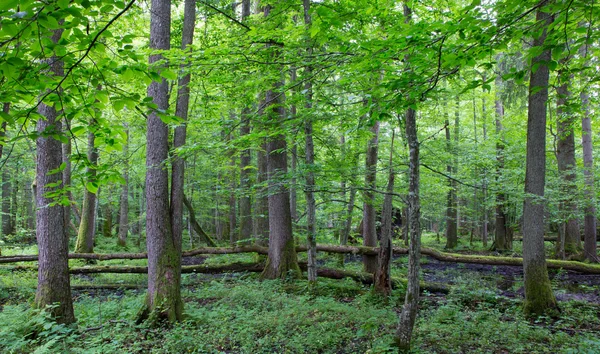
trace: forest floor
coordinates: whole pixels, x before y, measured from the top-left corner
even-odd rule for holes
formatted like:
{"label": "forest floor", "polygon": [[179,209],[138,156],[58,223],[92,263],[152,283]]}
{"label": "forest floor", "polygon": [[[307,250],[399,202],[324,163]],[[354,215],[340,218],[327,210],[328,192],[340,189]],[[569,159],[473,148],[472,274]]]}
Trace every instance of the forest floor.
{"label": "forest floor", "polygon": [[[404,299],[404,289],[396,289],[390,298],[383,299],[371,292],[369,287],[350,280],[319,279],[318,285],[311,293],[305,280],[259,281],[257,274],[231,273],[213,275],[201,274],[183,274],[182,292],[187,320],[170,328],[155,329],[133,323],[144,298],[146,281],[144,274],[101,274],[72,276],[74,305],[78,322],[76,328],[54,324],[30,306],[35,291],[36,273],[31,271],[9,272],[0,268],[0,353],[329,353],[393,353],[392,341],[399,311]],[[523,296],[522,268],[514,266],[495,266],[443,262],[423,257],[423,277],[425,281],[449,285],[449,293],[423,293],[413,346],[414,353],[600,353],[600,276],[563,271],[550,271],[552,285],[561,309],[560,317],[523,318],[521,308]],[[222,264],[257,261],[254,254],[187,257],[183,264]],[[393,276],[404,277],[406,273],[406,255],[393,259]],[[336,268],[338,256],[319,254],[321,267]],[[358,271],[361,267],[361,256],[346,256],[346,269]],[[144,260],[129,261],[107,261],[103,264],[144,264]],[[436,246],[436,241],[426,236],[423,241],[428,247]],[[73,260],[73,265],[82,265],[83,261]]]}

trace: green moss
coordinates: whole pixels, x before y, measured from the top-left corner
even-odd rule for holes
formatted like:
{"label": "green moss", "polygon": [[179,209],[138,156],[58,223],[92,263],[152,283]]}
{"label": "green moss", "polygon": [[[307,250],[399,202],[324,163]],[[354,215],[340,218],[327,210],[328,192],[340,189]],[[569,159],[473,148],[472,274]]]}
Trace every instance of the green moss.
{"label": "green moss", "polygon": [[524,307],[523,309],[526,316],[538,316],[546,314],[552,315],[559,309],[551,287],[551,283],[548,277],[547,271],[545,267],[536,264],[532,264],[525,271],[526,276],[525,283],[525,296]]}

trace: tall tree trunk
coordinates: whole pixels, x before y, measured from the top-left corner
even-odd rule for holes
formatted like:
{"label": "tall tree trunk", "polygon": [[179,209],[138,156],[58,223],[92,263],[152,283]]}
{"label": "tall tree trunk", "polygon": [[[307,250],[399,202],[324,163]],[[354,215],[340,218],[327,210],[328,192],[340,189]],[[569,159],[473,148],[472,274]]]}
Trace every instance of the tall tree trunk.
{"label": "tall tree trunk", "polygon": [[[93,253],[95,231],[96,231],[96,204],[97,195],[86,188],[84,192],[84,198],[81,211],[81,220],[79,226],[75,250],[76,253]],[[98,150],[94,145],[95,136],[94,131],[88,131],[88,137],[87,156],[89,165],[86,169],[86,183],[93,184],[97,184],[96,173],[98,158]],[[92,122],[91,126],[95,126],[95,122]]]}
{"label": "tall tree trunk", "polygon": [[504,158],[504,151],[505,147],[502,121],[504,117],[504,107],[501,95],[502,85],[502,79],[499,73],[495,80],[496,89],[495,106],[495,120],[497,140],[496,141],[496,181],[498,185],[496,195],[495,239],[494,244],[495,250],[502,251],[512,250],[512,233],[509,228],[507,211],[506,198],[503,188]]}
{"label": "tall tree trunk", "polygon": [[[488,174],[487,167],[484,166],[483,171],[482,193],[483,203],[483,215],[482,236],[482,240],[483,246],[487,248],[488,244],[489,222],[489,212],[487,204],[488,202],[488,180],[487,182]],[[487,140],[487,105],[486,101],[485,90],[482,89],[482,127],[483,139],[484,145]],[[486,82],[487,80],[485,73],[482,76],[482,82]]]}
{"label": "tall tree trunk", "polygon": [[384,199],[381,234],[379,245],[378,262],[378,267],[375,276],[374,287],[375,291],[388,297],[391,293],[391,281],[390,270],[392,251],[393,198],[395,173],[393,167],[393,156],[395,131],[392,129],[392,137],[390,149],[388,182],[386,192]]}
{"label": "tall tree trunk", "polygon": [[[458,242],[457,209],[456,183],[452,178],[448,178],[448,184],[449,188],[447,196],[446,219],[446,230],[445,234],[446,238],[446,244],[445,248],[452,249],[456,247]],[[454,153],[455,151],[452,145],[450,130],[450,125],[447,112],[445,112],[446,117],[445,124],[446,146],[446,151],[452,156],[448,161],[454,161]],[[446,168],[447,174],[452,177],[454,171],[453,164],[449,163]]]}
{"label": "tall tree trunk", "polygon": [[[401,351],[406,351],[410,350],[410,345],[417,314],[420,289],[419,279],[420,275],[420,252],[421,246],[420,223],[420,199],[419,195],[420,181],[419,167],[420,163],[419,158],[419,145],[417,133],[416,118],[416,112],[412,109],[408,109],[406,115],[406,135],[409,147],[409,184],[408,207],[408,221],[410,238],[408,271],[407,282],[407,288],[405,298],[396,332],[396,343]],[[410,9],[405,5],[405,12],[410,18]]]}
{"label": "tall tree trunk", "polygon": [[[579,224],[577,218],[577,206],[573,199],[577,195],[576,178],[576,173],[574,127],[575,116],[568,111],[567,104],[569,94],[567,81],[571,78],[565,77],[565,73],[559,73],[559,79],[563,82],[556,88],[557,96],[557,149],[556,153],[558,165],[558,169],[561,176],[561,187],[564,199],[559,206],[564,224],[565,231],[564,235],[564,247],[562,250],[565,256],[575,255],[580,253],[582,249],[580,239]],[[557,241],[557,245],[563,243]]]}
{"label": "tall tree trunk", "polygon": [[[291,160],[291,171],[290,194],[290,203],[292,222],[296,223],[298,218],[297,203],[297,186],[298,188],[297,180],[298,170],[297,172],[298,154],[297,134],[298,133],[294,132],[292,137]],[[295,67],[290,68],[290,80],[293,85],[297,84],[297,72]],[[292,120],[297,119],[297,109],[296,104],[292,102],[290,106],[290,116]]]}
{"label": "tall tree trunk", "polygon": [[[306,102],[305,106],[307,114],[304,125],[305,139],[305,162],[308,169],[306,173],[306,179],[305,194],[307,206],[307,235],[308,257],[308,282],[316,282],[317,278],[316,251],[316,206],[314,194],[315,185],[314,166],[315,153],[314,152],[312,111],[313,105],[312,66],[308,65],[305,69],[305,82],[304,89]],[[310,0],[303,0],[304,18],[307,34],[311,27]],[[306,55],[310,58],[312,55],[312,48],[309,44]],[[307,44],[310,37],[307,35]]]}
{"label": "tall tree trunk", "polygon": [[[237,179],[235,174],[237,165],[233,146],[232,148],[231,146],[229,156],[230,161],[229,178],[229,202],[228,215],[229,243],[234,246],[237,242],[238,232],[236,232],[237,214],[236,209],[236,199]],[[233,140],[233,134],[231,131],[228,136],[228,140],[231,141]],[[233,116],[232,119],[233,122]]]}
{"label": "tall tree trunk", "polygon": [[267,247],[269,244],[269,219],[268,196],[268,189],[265,185],[268,179],[267,166],[266,144],[262,144],[261,149],[258,150],[257,155],[257,163],[258,167],[257,176],[257,184],[261,187],[256,198],[255,212],[256,216],[254,222],[255,236],[257,245]]}
{"label": "tall tree trunk", "polygon": [[[594,185],[593,150],[591,120],[591,116],[589,99],[589,95],[586,90],[582,90],[580,96],[583,114],[582,119],[582,142],[585,184],[584,191],[584,203],[585,207],[584,212],[584,254],[585,258],[592,262],[600,262],[597,251],[597,243],[596,214]],[[580,55],[585,58],[587,57],[587,46],[581,46]]]}
{"label": "tall tree trunk", "polygon": [[[267,262],[261,277],[267,279],[284,278],[289,275],[300,276],[300,271],[297,260],[292,229],[289,194],[289,190],[284,179],[287,172],[287,143],[284,135],[280,133],[268,138],[267,147],[267,165],[269,192],[268,196],[269,226],[269,249]],[[273,84],[273,89],[266,92],[265,101],[265,112],[268,117],[267,129],[279,130],[284,123],[285,113],[283,106],[283,94],[282,90],[283,83],[280,79]],[[270,50],[275,61],[281,56],[280,49],[275,45],[268,45],[266,50]],[[272,7],[269,5],[264,8],[264,17],[268,17]]]}
{"label": "tall tree trunk", "polygon": [[[0,126],[0,158],[2,158],[4,144],[6,139],[7,122],[5,119]],[[10,110],[10,103],[3,103],[3,113],[8,114],[9,114]]]}
{"label": "tall tree trunk", "polygon": [[[547,64],[551,59],[550,49],[545,49],[532,60],[532,67],[537,65],[537,70],[531,72],[529,90],[527,145],[525,188],[525,197],[523,211],[523,257],[525,296],[524,310],[526,314],[543,314],[546,310],[556,308],[557,304],[552,290],[547,271],[544,244],[544,206],[543,202],[545,185],[546,159],[546,105],[548,96],[549,69]],[[543,47],[546,37],[547,28],[553,21],[553,16],[538,10],[536,19],[543,28],[543,32],[539,37],[534,39],[533,47]]]}
{"label": "tall tree trunk", "polygon": [[[168,141],[169,135],[168,126],[158,117],[158,112],[154,110],[149,115],[147,122],[146,193],[147,210],[146,217],[146,229],[148,260],[148,293],[146,299],[146,308],[140,314],[140,320],[148,317],[152,319],[162,319],[169,322],[180,321],[182,317],[183,304],[180,291],[181,273],[181,239],[174,237],[170,214],[168,172],[165,166],[168,157],[169,147]],[[170,27],[171,19],[170,0],[151,0],[150,37],[150,49],[166,50],[170,49]],[[148,86],[148,96],[153,98],[153,102],[159,110],[168,110],[168,83],[164,78],[160,82],[154,81]],[[150,55],[150,65],[164,59],[161,54]]]}
{"label": "tall tree trunk", "polygon": [[[239,236],[239,240],[240,240],[247,244],[252,237],[253,226],[252,221],[252,207],[250,193],[250,178],[251,156],[251,149],[244,149],[240,155],[240,185],[241,195],[239,201],[239,221],[240,225]],[[240,138],[250,134],[250,112],[248,108],[244,108],[241,115],[242,123],[240,130]]]}
{"label": "tall tree trunk", "polygon": [[[364,195],[363,220],[363,245],[373,247],[377,246],[376,222],[375,197],[373,192],[376,188],[376,170],[378,151],[379,122],[375,122],[374,126],[371,129],[372,137],[368,143],[366,162],[365,190]],[[377,270],[378,266],[377,256],[369,256],[365,255],[363,258],[364,271],[374,274]]]}
{"label": "tall tree trunk", "polygon": [[119,227],[119,230],[117,244],[122,247],[126,246],[128,234],[130,228],[129,223],[129,150],[129,130],[127,124],[125,132],[126,136],[126,142],[123,149],[124,163],[124,170],[123,175],[124,183],[122,186],[120,200]]}
{"label": "tall tree trunk", "polygon": [[[49,309],[54,319],[61,323],[71,323],[75,322],[70,286],[70,279],[68,265],[68,238],[65,222],[65,208],[59,204],[55,204],[53,199],[47,197],[49,193],[55,193],[62,188],[61,175],[51,172],[58,169],[63,162],[61,142],[53,137],[42,133],[50,131],[61,133],[62,127],[56,108],[41,102],[38,108],[38,113],[45,118],[38,119],[37,128],[39,135],[36,140],[37,151],[36,162],[36,189],[37,221],[36,234],[38,246],[38,281],[35,299],[36,307],[41,308],[57,304]],[[49,66],[50,74],[59,77],[64,75],[63,62],[53,55],[45,61]],[[53,31],[51,39],[53,43],[58,43],[63,31],[59,29]]]}
{"label": "tall tree trunk", "polygon": [[11,196],[12,184],[10,178],[11,174],[9,170],[6,165],[2,170],[2,227],[2,233],[4,236],[8,235],[12,235],[14,232],[14,228],[12,224],[11,207]]}

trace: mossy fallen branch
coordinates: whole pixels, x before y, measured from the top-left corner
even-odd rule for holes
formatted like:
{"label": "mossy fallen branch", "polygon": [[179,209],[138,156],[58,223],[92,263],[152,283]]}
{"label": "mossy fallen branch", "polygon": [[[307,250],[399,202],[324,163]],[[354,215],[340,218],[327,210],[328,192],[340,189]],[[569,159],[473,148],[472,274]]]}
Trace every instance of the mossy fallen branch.
{"label": "mossy fallen branch", "polygon": [[[424,247],[420,250],[422,254],[438,260],[448,262],[481,264],[507,266],[522,266],[522,258],[456,254],[443,252],[433,249]],[[237,247],[203,247],[183,252],[182,256],[187,257],[204,254],[225,254],[250,253],[267,254],[269,250],[265,247],[255,246],[241,246]],[[568,261],[548,259],[547,264],[548,268],[555,269],[564,269],[589,274],[600,274],[600,265],[586,263],[574,261]],[[366,255],[377,255],[379,248],[360,246],[349,246],[329,245],[319,244],[316,251],[330,253]],[[88,259],[101,260],[124,259],[143,259],[147,258],[147,253],[126,253],[104,254],[78,254],[74,253],[69,255],[69,259]],[[27,255],[23,256],[16,256],[0,257],[0,263],[9,263],[33,261],[37,261],[37,255]],[[393,251],[395,255],[403,255],[408,254],[408,248],[394,247]],[[304,246],[299,246],[295,248],[297,252],[306,252],[307,248]]]}

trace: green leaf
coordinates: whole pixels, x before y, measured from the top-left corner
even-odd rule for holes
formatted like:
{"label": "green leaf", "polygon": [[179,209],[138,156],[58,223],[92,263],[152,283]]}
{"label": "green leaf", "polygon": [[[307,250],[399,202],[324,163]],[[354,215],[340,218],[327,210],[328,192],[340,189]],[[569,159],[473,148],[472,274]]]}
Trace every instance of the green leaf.
{"label": "green leaf", "polygon": [[19,0],[4,0],[0,1],[0,10],[2,10],[2,11],[16,8],[19,3]]}
{"label": "green leaf", "polygon": [[94,182],[87,182],[85,186],[87,190],[91,193],[96,194],[99,188],[99,187],[98,183]]}
{"label": "green leaf", "polygon": [[177,73],[172,70],[168,69],[167,69],[160,71],[160,75],[165,78],[169,80],[177,80]]}

